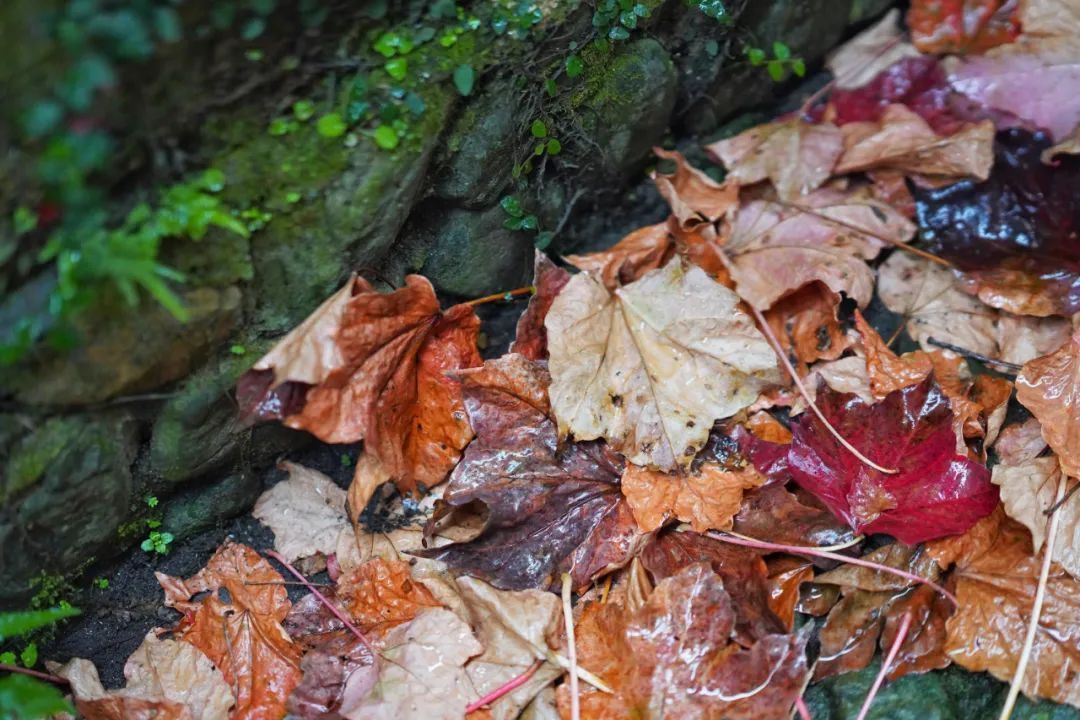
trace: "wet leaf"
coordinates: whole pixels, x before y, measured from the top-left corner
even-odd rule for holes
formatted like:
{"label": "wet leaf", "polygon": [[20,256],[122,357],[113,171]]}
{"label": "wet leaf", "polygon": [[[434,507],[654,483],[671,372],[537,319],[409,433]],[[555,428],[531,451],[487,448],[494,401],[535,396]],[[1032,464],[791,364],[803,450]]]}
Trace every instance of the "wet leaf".
{"label": "wet leaf", "polygon": [[609,249],[584,255],[570,255],[565,260],[579,269],[590,273],[600,280],[607,289],[612,291],[621,286],[631,283],[650,271],[658,268],[667,263],[675,251],[675,246],[671,239],[668,224],[665,222],[641,228],[629,234]]}
{"label": "wet leaf", "polygon": [[809,546],[828,546],[846,543],[854,538],[854,533],[825,508],[816,506],[786,489],[782,483],[773,483],[746,493],[742,507],[734,519],[733,529],[740,534],[768,542]]}
{"label": "wet leaf", "polygon": [[362,632],[371,632],[381,635],[393,627],[412,620],[424,609],[442,606],[424,585],[412,579],[408,562],[401,560],[385,560],[381,558],[373,558],[358,567],[341,576],[337,584],[339,600]]}
{"label": "wet leaf", "polygon": [[840,298],[821,282],[813,282],[785,296],[764,313],[782,347],[802,363],[807,365],[821,359],[833,360],[840,357],[849,346],[850,342],[843,330],[837,316]]}
{"label": "wet leaf", "polygon": [[794,437],[788,457],[793,478],[860,533],[888,533],[909,544],[963,532],[996,507],[998,497],[985,466],[958,455],[950,405],[935,381],[928,379],[916,385],[893,392],[872,406],[852,395],[842,395],[827,389],[819,393],[817,403],[830,423],[856,448],[880,465],[899,470],[889,476],[865,465],[840,445],[815,416],[807,413],[792,424]]}
{"label": "wet leaf", "polygon": [[915,46],[924,53],[954,53],[959,54],[983,51],[1002,44],[1011,42],[1019,35],[1019,20],[1016,16],[1015,4],[1001,0],[914,0],[908,12],[907,20]]}
{"label": "wet leaf", "polygon": [[333,554],[340,530],[348,525],[345,509],[346,493],[322,473],[284,460],[280,467],[288,473],[289,478],[261,494],[251,514],[274,532],[274,548],[291,562],[301,558]]}
{"label": "wet leaf", "polygon": [[696,468],[669,474],[629,464],[621,478],[621,488],[640,528],[647,533],[659,529],[670,517],[691,524],[695,531],[702,532],[711,529],[730,529],[732,519],[739,509],[744,490],[761,485],[765,480],[752,468],[730,471],[713,463],[704,463]]}
{"label": "wet leaf", "polygon": [[471,307],[459,304],[442,314],[430,282],[419,276],[408,276],[405,287],[383,295],[362,279],[354,278],[281,341],[241,379],[238,391],[240,403],[254,416],[266,419],[282,418],[291,427],[307,430],[326,442],[365,442],[365,451],[374,455],[405,493],[441,482],[472,435],[461,413],[460,391],[456,382],[446,376],[446,371],[479,365],[480,359],[475,345],[479,322]]}
{"label": "wet leaf", "polygon": [[993,445],[993,449],[1000,463],[1007,465],[1019,465],[1038,457],[1047,446],[1041,432],[1041,427],[1038,420],[1034,418],[1029,418],[1025,421],[1005,427],[1000,433],[996,441]]}
{"label": "wet leaf", "polygon": [[900,15],[899,10],[893,8],[875,24],[847,42],[828,56],[826,66],[833,75],[836,89],[858,88],[873,80],[879,73],[887,69],[896,62],[907,57],[916,57],[920,54],[902,35],[899,25]]}
{"label": "wet leaf", "polygon": [[571,434],[577,440],[605,439],[633,463],[664,470],[688,466],[706,441],[713,421],[730,416],[753,401],[764,387],[780,378],[774,353],[747,315],[738,308],[738,297],[694,266],[685,267],[678,258],[611,294],[590,274],[575,275],[556,299],[546,320],[549,337],[552,406],[562,438]]}
{"label": "wet leaf", "polygon": [[653,179],[658,190],[670,206],[674,217],[683,231],[691,231],[699,226],[716,222],[738,206],[739,186],[734,182],[718,183],[699,170],[689,165],[681,153],[666,151],[657,147],[652,149],[656,156],[675,162],[676,170],[671,174],[653,173]]}
{"label": "wet leaf", "polygon": [[556,266],[544,253],[537,250],[535,254],[533,284],[535,291],[525,311],[518,320],[515,339],[510,348],[510,352],[519,354],[531,360],[543,360],[547,358],[547,335],[544,322],[551,305],[559,293],[570,279],[570,273]]}
{"label": "wet leaf", "polygon": [[1039,421],[1043,438],[1058,456],[1063,472],[1070,477],[1080,477],[1080,333],[1075,333],[1071,339],[1051,354],[1032,360],[1025,364],[1017,378],[1017,398],[1032,414]]}

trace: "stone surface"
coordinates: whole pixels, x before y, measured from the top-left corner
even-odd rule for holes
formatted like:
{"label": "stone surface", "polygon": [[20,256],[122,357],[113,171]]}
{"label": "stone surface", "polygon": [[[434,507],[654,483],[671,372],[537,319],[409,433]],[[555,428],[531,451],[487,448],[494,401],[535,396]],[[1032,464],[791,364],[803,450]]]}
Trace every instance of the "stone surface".
{"label": "stone surface", "polygon": [[146,303],[136,308],[125,306],[108,308],[103,306],[80,319],[81,342],[68,352],[51,352],[36,356],[32,366],[27,363],[0,374],[0,389],[12,393],[23,403],[47,405],[80,405],[100,402],[119,395],[146,391],[184,376],[204,358],[212,346],[225,340],[241,320],[241,293],[237,287],[220,288],[195,288],[180,295],[191,316],[187,324],[176,320],[162,306]]}
{"label": "stone surface", "polygon": [[248,471],[220,478],[188,488],[172,498],[167,504],[161,526],[172,533],[176,539],[180,540],[213,527],[219,522],[249,510],[262,491],[262,485],[257,475]]}
{"label": "stone surface", "polygon": [[88,558],[112,555],[117,550],[117,530],[130,514],[136,495],[130,467],[138,444],[137,427],[125,414],[60,416],[46,421],[15,443],[4,467],[4,496],[0,513],[0,602],[27,594],[30,579],[42,572],[59,576],[81,566]]}
{"label": "stone surface", "polygon": [[534,234],[521,231],[512,231],[502,227],[508,215],[499,205],[481,211],[422,206],[416,214],[417,221],[404,234],[414,236],[410,241],[427,248],[418,271],[429,278],[438,290],[465,298],[475,298],[528,284],[532,271]]}

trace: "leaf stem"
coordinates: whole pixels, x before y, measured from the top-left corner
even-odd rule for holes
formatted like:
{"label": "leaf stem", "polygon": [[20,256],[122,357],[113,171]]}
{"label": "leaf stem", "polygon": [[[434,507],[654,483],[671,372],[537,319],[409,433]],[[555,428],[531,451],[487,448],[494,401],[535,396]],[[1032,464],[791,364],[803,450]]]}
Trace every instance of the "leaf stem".
{"label": "leaf stem", "polygon": [[504,300],[508,301],[512,298],[524,295],[535,293],[535,286],[527,286],[511,290],[486,296],[468,301],[463,304],[470,306],[476,306],[497,301]]}
{"label": "leaf stem", "polygon": [[909,631],[912,621],[912,614],[908,612],[903,615],[896,636],[863,704],[856,720],[865,720],[875,697],[883,683],[888,670],[894,661]]}
{"label": "leaf stem", "polygon": [[[820,551],[829,551],[833,552],[849,548],[859,544],[866,538],[862,535],[857,535],[852,539],[843,543],[825,546],[804,546],[808,549]],[[760,542],[755,539],[745,535],[728,530],[723,532],[742,539]],[[793,545],[789,547],[802,547]]]}
{"label": "leaf stem", "polygon": [[6,672],[25,675],[48,682],[61,685],[70,685],[70,681],[62,677],[13,665],[4,664],[0,664],[0,672]]}
{"label": "leaf stem", "polygon": [[[1044,555],[1024,643],[1021,652],[999,720],[1009,720],[1018,697],[1032,652],[1035,636],[1039,625],[1056,539],[1060,514],[1055,511],[1050,515],[1044,548]],[[1059,480],[1055,503],[1059,503],[1063,498],[1068,481],[1068,477],[1062,473]]]}
{"label": "leaf stem", "polygon": [[886,565],[858,558],[847,556],[816,548],[767,542],[754,539],[734,536],[728,533],[710,532],[705,534],[715,539],[734,544],[761,549],[785,552],[793,554],[802,554],[834,560],[843,563],[858,565],[907,579],[930,587],[950,600],[955,606],[959,606],[957,598],[950,592],[940,585],[919,575]]}
{"label": "leaf stem", "polygon": [[504,696],[526,683],[538,670],[543,664],[544,660],[537,660],[528,668],[522,673],[466,707],[465,714],[467,715],[493,703]]}
{"label": "leaf stem", "polygon": [[795,705],[796,710],[801,720],[813,720],[808,708],[801,694],[796,700]]}
{"label": "leaf stem", "polygon": [[842,436],[824,416],[814,400],[810,395],[795,369],[784,352],[779,342],[768,323],[760,311],[751,304],[747,302],[758,324],[802,396],[816,416],[839,443],[854,456],[864,464],[884,474],[895,474],[899,471],[895,468],[885,468],[871,460],[864,455]]}
{"label": "leaf stem", "polygon": [[567,573],[563,573],[561,578],[562,582],[561,595],[563,612],[568,644],[568,650],[570,666],[569,670],[571,701],[571,720],[580,720],[580,698],[575,635],[571,604],[571,576]]}
{"label": "leaf stem", "polygon": [[266,555],[276,560],[292,574],[336,617],[340,620],[351,633],[355,635],[368,650],[377,658],[378,653],[361,631],[353,625],[351,621],[311,583],[280,554],[273,550],[267,550]]}

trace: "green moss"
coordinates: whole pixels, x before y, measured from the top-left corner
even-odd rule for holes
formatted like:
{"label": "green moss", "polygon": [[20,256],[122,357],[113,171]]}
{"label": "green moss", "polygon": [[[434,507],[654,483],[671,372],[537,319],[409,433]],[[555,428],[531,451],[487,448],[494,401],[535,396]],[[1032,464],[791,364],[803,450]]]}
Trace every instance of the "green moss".
{"label": "green moss", "polygon": [[80,423],[69,422],[62,418],[56,418],[49,421],[36,431],[17,444],[8,463],[6,483],[3,488],[2,498],[6,499],[29,487],[43,477],[48,467],[70,447],[82,431],[83,427]]}

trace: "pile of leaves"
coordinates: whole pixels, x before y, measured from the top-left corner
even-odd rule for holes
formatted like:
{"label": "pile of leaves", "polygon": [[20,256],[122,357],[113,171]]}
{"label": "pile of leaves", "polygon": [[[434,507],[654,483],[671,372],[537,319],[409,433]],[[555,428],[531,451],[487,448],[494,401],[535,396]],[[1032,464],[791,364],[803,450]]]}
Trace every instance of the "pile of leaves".
{"label": "pile of leaves", "polygon": [[[289,478],[264,494],[253,513],[275,532],[274,562],[230,541],[193,578],[160,577],[167,605],[181,613],[176,626],[153,631],[127,663],[127,688],[106,691],[86,660],[59,667],[84,718],[301,718],[768,718],[811,717],[803,691],[837,675],[880,674],[886,683],[954,665],[1011,682],[1027,696],[1080,708],[1080,501],[1072,494],[1080,468],[1080,340],[1069,319],[1080,307],[1080,133],[1080,8],[1074,0],[913,2],[905,35],[894,12],[831,57],[834,84],[800,111],[706,147],[727,172],[723,184],[688,164],[679,153],[655,150],[671,171],[653,177],[672,210],[668,221],[633,232],[607,251],[564,258],[573,271],[537,254],[534,291],[508,354],[484,361],[476,350],[480,323],[470,303],[442,309],[428,280],[415,276],[388,293],[355,276],[254,366],[237,388],[242,411],[253,420],[277,420],[331,443],[364,442],[348,491],[313,470],[286,463]],[[876,296],[902,326],[884,339],[861,314]],[[412,520],[377,533],[361,521],[365,508],[394,508]],[[283,585],[325,570],[328,580],[294,603]]]}

